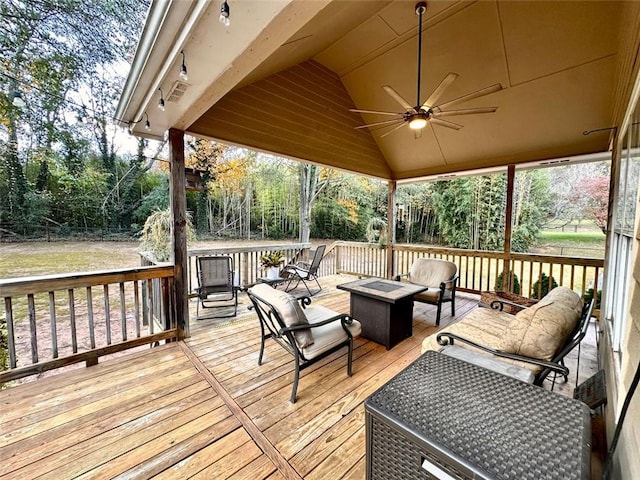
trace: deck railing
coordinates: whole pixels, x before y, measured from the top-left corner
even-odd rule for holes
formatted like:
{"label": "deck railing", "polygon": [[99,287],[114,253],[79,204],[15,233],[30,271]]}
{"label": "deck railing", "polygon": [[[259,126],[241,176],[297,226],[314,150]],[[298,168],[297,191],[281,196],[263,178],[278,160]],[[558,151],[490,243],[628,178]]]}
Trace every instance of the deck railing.
{"label": "deck railing", "polygon": [[294,263],[300,260],[308,259],[311,243],[289,243],[279,244],[245,245],[239,244],[235,246],[215,248],[188,248],[188,292],[193,295],[198,284],[196,274],[196,257],[219,255],[231,255],[234,261],[235,275],[234,284],[241,286],[245,286],[257,283],[260,277],[266,277],[266,271],[261,265],[260,259],[263,254],[279,251],[284,253],[285,264]]}
{"label": "deck railing", "polygon": [[[484,291],[495,290],[498,279],[507,266],[510,272],[518,277],[521,295],[532,298],[542,296],[545,284],[539,280],[543,277],[549,290],[554,280],[558,285],[566,286],[583,295],[591,288],[596,291],[602,288],[602,275],[604,262],[602,259],[515,253],[493,252],[396,244],[393,249],[394,274],[408,273],[414,260],[418,258],[438,258],[448,260],[457,264],[460,278],[458,286],[460,290],[478,294]],[[327,275],[343,273],[366,277],[386,277],[387,249],[376,244],[368,243],[337,241],[329,247],[320,268],[321,275]],[[513,279],[507,279],[502,288],[513,291]]]}
{"label": "deck railing", "polygon": [[[4,301],[4,314],[7,325],[9,369],[0,373],[0,383],[84,361],[89,365],[96,364],[99,357],[146,344],[177,338],[176,317],[174,310],[174,266],[159,266],[74,274],[51,275],[0,280],[0,296]],[[159,295],[153,296],[154,282]]]}

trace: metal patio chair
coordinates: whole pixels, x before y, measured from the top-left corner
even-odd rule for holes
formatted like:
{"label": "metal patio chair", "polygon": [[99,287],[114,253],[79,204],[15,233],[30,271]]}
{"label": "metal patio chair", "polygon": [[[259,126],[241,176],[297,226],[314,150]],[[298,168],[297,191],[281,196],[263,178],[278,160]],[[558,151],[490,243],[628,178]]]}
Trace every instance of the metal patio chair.
{"label": "metal patio chair", "polygon": [[[231,256],[221,256],[209,256],[197,257],[196,263],[198,283],[200,285],[196,288],[198,299],[197,306],[196,319],[207,318],[220,318],[236,316],[237,312],[238,298],[237,299],[238,290],[234,285],[234,262]],[[220,309],[233,307],[232,313],[217,315],[208,315],[205,317],[200,317],[199,311],[200,307]]]}
{"label": "metal patio chair", "polygon": [[[302,261],[297,263],[294,265],[287,265],[282,271],[281,276],[288,279],[288,282],[285,291],[290,291],[296,288],[301,281],[306,288],[310,296],[312,296],[320,292],[322,288],[318,280],[317,272],[325,251],[327,245],[320,245],[315,251],[312,261],[310,263]],[[309,281],[315,281],[318,287],[318,290],[312,293],[307,282]],[[291,286],[294,281],[295,285]]]}

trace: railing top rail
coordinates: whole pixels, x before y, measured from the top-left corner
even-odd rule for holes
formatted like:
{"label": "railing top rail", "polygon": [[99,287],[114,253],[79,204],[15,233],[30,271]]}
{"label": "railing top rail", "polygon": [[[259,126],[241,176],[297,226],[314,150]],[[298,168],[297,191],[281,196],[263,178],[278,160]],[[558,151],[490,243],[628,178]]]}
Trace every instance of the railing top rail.
{"label": "railing top rail", "polygon": [[0,280],[0,298],[69,289],[132,281],[137,281],[157,278],[170,277],[174,276],[174,265],[165,265],[163,266],[153,266],[137,267],[113,270],[106,270],[90,272],[56,274],[5,279]]}
{"label": "railing top rail", "polygon": [[454,255],[460,256],[494,258],[518,260],[546,263],[600,267],[604,265],[604,259],[566,256],[545,255],[530,253],[517,253],[513,252],[509,253],[494,251],[485,251],[454,248],[438,247],[404,244],[400,245],[396,244],[392,248],[397,251],[407,251]]}
{"label": "railing top rail", "polygon": [[241,253],[248,252],[259,252],[267,250],[282,250],[303,249],[312,247],[310,243],[286,243],[284,244],[272,244],[250,245],[238,245],[226,247],[206,248],[191,248],[187,250],[188,256],[197,256],[223,254]]}

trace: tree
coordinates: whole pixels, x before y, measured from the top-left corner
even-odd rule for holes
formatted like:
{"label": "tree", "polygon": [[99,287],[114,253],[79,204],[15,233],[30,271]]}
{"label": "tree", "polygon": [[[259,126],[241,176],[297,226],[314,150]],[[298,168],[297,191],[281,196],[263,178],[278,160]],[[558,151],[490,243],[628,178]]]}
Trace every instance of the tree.
{"label": "tree", "polygon": [[584,215],[593,221],[602,231],[606,236],[608,214],[609,194],[609,186],[610,180],[608,176],[595,176],[581,179],[577,184],[572,196],[575,204],[582,206]]}
{"label": "tree", "polygon": [[[27,180],[25,172],[34,152],[38,152],[40,173],[34,190],[41,191],[47,184],[47,172],[53,169],[51,162],[60,160],[56,153],[71,152],[80,142],[80,129],[70,121],[70,114],[81,112],[79,89],[98,77],[97,72],[106,66],[125,59],[134,46],[137,31],[142,21],[147,2],[135,2],[127,0],[104,0],[97,2],[46,0],[14,1],[2,0],[0,4],[0,39],[1,91],[9,94],[0,94],[0,123],[4,128],[0,135],[3,149],[0,171],[0,220],[23,222],[29,207],[27,194],[33,187]],[[15,107],[12,102],[15,92],[19,90],[27,101],[25,107]],[[66,160],[75,162],[75,168],[81,165],[70,154]]]}

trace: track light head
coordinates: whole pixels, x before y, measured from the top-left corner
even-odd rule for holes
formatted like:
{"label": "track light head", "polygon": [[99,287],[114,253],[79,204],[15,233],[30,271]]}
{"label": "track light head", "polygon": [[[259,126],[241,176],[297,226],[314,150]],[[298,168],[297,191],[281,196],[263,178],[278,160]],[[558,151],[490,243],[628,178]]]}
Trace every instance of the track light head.
{"label": "track light head", "polygon": [[184,51],[181,51],[182,59],[182,63],[180,69],[180,78],[184,81],[186,82],[188,78],[187,73],[187,68],[185,62],[185,55]]}
{"label": "track light head", "polygon": [[230,25],[230,9],[228,4],[226,0],[223,0],[222,4],[221,4],[219,20],[220,23],[227,27]]}

